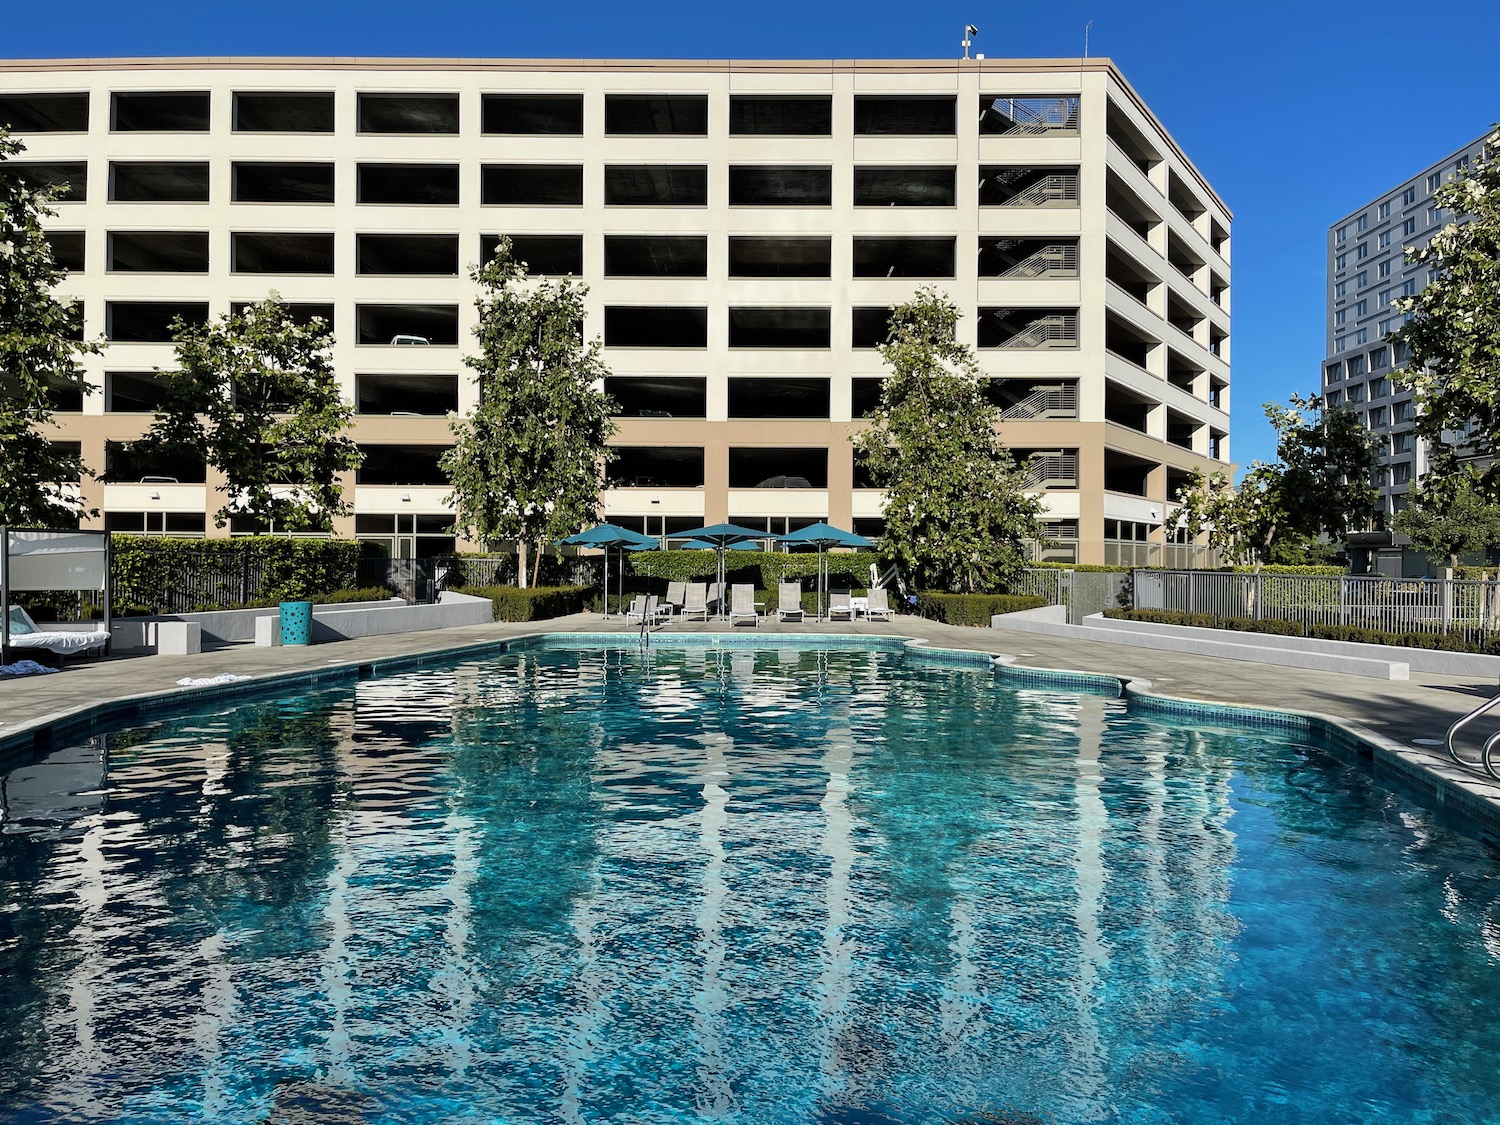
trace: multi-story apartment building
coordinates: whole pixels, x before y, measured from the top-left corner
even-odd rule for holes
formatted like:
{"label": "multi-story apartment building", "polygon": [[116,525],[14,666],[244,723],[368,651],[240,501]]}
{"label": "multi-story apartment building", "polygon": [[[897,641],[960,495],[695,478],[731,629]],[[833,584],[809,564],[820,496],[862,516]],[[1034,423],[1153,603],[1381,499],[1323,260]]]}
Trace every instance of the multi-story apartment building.
{"label": "multi-story apartment building", "polygon": [[391,540],[398,552],[427,554],[452,544],[438,457],[451,440],[446,413],[468,409],[476,391],[460,360],[475,318],[469,268],[505,233],[535,274],[580,276],[589,286],[586,332],[601,335],[620,412],[606,514],[657,535],[724,519],[781,532],[820,519],[876,533],[883,499],[856,466],[848,437],[879,396],[887,308],[929,284],[953,298],[1003,414],[1003,440],[1029,461],[1033,486],[1045,492],[1055,556],[1085,562],[1174,560],[1168,500],[1193,470],[1229,468],[1229,211],[1108,59],[821,62],[167,59],[0,62],[0,117],[27,146],[19,171],[70,187],[50,228],[87,336],[108,342],[86,365],[99,392],[58,403],[65,438],[122,482],[81,484],[103,527],[212,536],[213,480],[200,464],[131,465],[124,445],[145,431],[159,396],[153,371],[173,363],[167,323],[215,316],[272,291],[335,328],[335,365],[357,412],[355,435],[367,458],[349,484],[355,513],[337,531]]}
{"label": "multi-story apartment building", "polygon": [[[1327,246],[1326,340],[1321,380],[1322,392],[1331,407],[1348,407],[1362,413],[1369,430],[1381,438],[1382,463],[1374,479],[1380,490],[1380,510],[1386,517],[1404,508],[1410,490],[1428,468],[1429,451],[1415,435],[1416,408],[1411,390],[1403,387],[1392,377],[1406,366],[1404,350],[1387,339],[1406,319],[1394,306],[1399,297],[1417,295],[1430,280],[1428,267],[1406,263],[1405,247],[1421,247],[1454,216],[1435,205],[1431,197],[1434,190],[1480,157],[1486,133],[1338,220],[1329,228]],[[1355,568],[1408,576],[1426,574],[1430,562],[1389,531],[1375,531],[1350,537],[1351,560]]]}

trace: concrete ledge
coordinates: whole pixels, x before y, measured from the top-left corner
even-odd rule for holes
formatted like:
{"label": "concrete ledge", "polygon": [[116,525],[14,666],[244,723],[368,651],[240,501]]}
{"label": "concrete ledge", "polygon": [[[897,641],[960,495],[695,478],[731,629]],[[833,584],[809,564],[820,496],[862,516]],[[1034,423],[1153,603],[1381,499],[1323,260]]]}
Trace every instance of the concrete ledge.
{"label": "concrete ledge", "polygon": [[[385,603],[325,607],[323,612],[314,612],[310,641],[317,644],[363,637],[493,623],[494,605],[489,599],[443,591],[437,604],[408,605],[398,599]],[[255,644],[265,646],[281,645],[279,618],[269,617],[256,622]]]}
{"label": "concrete ledge", "polygon": [[1453,675],[1479,675],[1494,679],[1500,677],[1500,656],[1431,650],[1269,634],[1106,618],[1102,614],[1089,616],[1086,623],[1105,629],[1176,636],[1192,636],[1207,639],[1228,640],[1250,644],[1272,644],[1278,648],[1313,653],[1354,656],[1404,662],[1414,671]]}
{"label": "concrete ledge", "polygon": [[[259,619],[280,617],[278,606],[184,614],[117,618],[111,623],[115,639],[111,649],[117,653],[158,651],[156,624],[164,622],[195,622],[200,626],[203,645],[218,645],[255,642]],[[393,598],[388,600],[319,606],[314,605],[314,620],[334,611],[342,612],[365,608],[386,608],[406,605],[403,599]]]}
{"label": "concrete ledge", "polygon": [[[1318,653],[1279,647],[1271,643],[1283,638],[1254,634],[1255,643],[1178,635],[1178,631],[1168,634],[1101,627],[1094,623],[1098,617],[1089,618],[1089,624],[1073,625],[1028,616],[1038,610],[997,616],[997,628],[1148,649],[1186,653],[1286,667],[1332,672],[1389,680],[1406,680],[1410,678],[1410,665],[1403,661],[1381,660],[1359,656]],[[1199,630],[1208,634],[1216,630]]]}

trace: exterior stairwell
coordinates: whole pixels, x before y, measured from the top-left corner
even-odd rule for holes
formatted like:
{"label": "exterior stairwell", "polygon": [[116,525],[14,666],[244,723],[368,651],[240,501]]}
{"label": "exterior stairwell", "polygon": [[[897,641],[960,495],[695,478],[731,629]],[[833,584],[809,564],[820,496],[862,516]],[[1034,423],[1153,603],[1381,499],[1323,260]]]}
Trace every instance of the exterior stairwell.
{"label": "exterior stairwell", "polygon": [[1079,176],[1075,173],[1053,173],[1040,178],[999,204],[1008,207],[1077,206],[1079,199]]}
{"label": "exterior stairwell", "polygon": [[1002,278],[1023,279],[1047,277],[1077,277],[1079,260],[1077,244],[1053,244],[1042,248],[998,275]]}
{"label": "exterior stairwell", "polygon": [[1073,348],[1078,346],[1078,318],[1076,314],[1056,314],[1039,318],[998,346],[1002,349],[1031,349]]}
{"label": "exterior stairwell", "polygon": [[1076,419],[1078,415],[1078,390],[1076,384],[1063,384],[1056,386],[1038,388],[1014,404],[1001,411],[999,416],[1002,421],[1011,421],[1041,419]]}

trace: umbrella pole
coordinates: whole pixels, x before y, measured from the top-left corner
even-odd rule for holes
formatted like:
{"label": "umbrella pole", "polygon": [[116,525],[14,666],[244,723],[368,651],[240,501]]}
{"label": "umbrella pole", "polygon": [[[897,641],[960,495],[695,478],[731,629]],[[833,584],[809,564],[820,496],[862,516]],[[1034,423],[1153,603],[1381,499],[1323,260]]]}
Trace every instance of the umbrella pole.
{"label": "umbrella pole", "polygon": [[618,592],[617,596],[623,612],[623,598],[624,594],[623,581],[623,560],[626,547],[622,545],[618,548],[619,552],[618,573],[619,580],[617,584]]}
{"label": "umbrella pole", "polygon": [[609,606],[608,599],[609,595],[608,582],[608,550],[606,546],[604,550],[603,569],[603,620],[607,621],[609,618]]}

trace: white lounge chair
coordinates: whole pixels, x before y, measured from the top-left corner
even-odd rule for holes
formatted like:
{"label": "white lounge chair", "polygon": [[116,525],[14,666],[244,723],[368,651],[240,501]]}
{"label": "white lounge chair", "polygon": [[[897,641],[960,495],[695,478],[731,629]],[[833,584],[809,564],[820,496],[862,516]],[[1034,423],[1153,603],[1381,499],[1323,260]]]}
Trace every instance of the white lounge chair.
{"label": "white lounge chair", "polygon": [[830,601],[828,613],[829,620],[840,620],[853,621],[855,613],[852,601],[852,592],[848,590],[830,591]]}
{"label": "white lounge chair", "polygon": [[802,607],[802,588],[799,582],[788,582],[784,581],[779,583],[778,590],[778,620],[783,621],[794,620],[801,622],[804,618],[804,611]]}
{"label": "white lounge chair", "polygon": [[678,618],[685,621],[692,618],[702,621],[707,621],[707,585],[703,583],[688,583],[686,587],[683,606]]}
{"label": "white lounge chair", "polygon": [[668,583],[666,596],[660,607],[661,615],[668,617],[681,612],[685,598],[686,582],[674,581]]}
{"label": "white lounge chair", "polygon": [[893,617],[893,612],[889,605],[888,590],[882,586],[868,589],[865,614],[868,619],[873,620],[877,619],[889,621]]}
{"label": "white lounge chair", "polygon": [[754,600],[755,590],[752,584],[734,584],[731,588],[731,603],[729,615],[729,621],[731,625],[740,620],[748,619],[757,627],[760,619]]}
{"label": "white lounge chair", "polygon": [[60,657],[79,654],[93,650],[104,651],[110,639],[110,634],[104,630],[86,631],[49,631],[40,629],[22,606],[14,605],[10,607],[8,644],[13,649],[42,650]]}
{"label": "white lounge chair", "polygon": [[645,616],[647,599],[645,595],[637,595],[633,597],[625,616],[626,623],[639,621]]}

